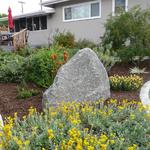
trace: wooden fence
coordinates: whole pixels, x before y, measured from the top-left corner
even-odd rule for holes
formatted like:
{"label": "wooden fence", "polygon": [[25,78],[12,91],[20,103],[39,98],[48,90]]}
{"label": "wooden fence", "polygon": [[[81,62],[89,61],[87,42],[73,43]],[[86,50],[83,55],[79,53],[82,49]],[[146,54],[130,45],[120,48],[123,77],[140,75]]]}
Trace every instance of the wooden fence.
{"label": "wooden fence", "polygon": [[27,40],[28,34],[27,36],[28,32],[27,29],[25,29],[21,30],[21,31],[16,33],[12,35],[13,41],[13,46],[15,50],[17,49],[24,48],[27,44]]}

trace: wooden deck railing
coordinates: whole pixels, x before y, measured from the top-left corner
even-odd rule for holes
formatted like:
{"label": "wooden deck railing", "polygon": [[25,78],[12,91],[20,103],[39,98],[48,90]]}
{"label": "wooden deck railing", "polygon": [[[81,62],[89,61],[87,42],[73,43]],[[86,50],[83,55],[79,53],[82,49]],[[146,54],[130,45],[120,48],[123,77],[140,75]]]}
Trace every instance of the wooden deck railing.
{"label": "wooden deck railing", "polygon": [[21,31],[14,34],[13,33],[12,39],[13,37],[13,43],[14,49],[24,48],[27,44],[27,31],[28,33],[27,29],[25,29],[21,30]]}

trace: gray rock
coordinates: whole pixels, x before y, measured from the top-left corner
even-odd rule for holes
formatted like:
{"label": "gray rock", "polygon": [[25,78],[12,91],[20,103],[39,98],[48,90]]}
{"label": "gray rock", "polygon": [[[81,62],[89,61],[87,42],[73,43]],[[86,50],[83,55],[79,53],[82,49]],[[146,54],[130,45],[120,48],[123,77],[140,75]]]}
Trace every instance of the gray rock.
{"label": "gray rock", "polygon": [[80,101],[85,100],[83,101],[89,100],[93,101],[102,98],[105,100],[110,97],[110,88],[109,79],[106,71],[103,65],[95,53],[95,52],[88,48],[86,48],[81,50],[72,58],[64,65],[60,68],[54,80],[54,82],[52,86],[48,89],[46,91],[43,95],[43,105],[47,104],[47,102],[55,106],[56,102],[66,101]]}
{"label": "gray rock", "polygon": [[142,87],[140,93],[140,98],[141,100],[143,105],[150,105],[150,81],[146,82]]}

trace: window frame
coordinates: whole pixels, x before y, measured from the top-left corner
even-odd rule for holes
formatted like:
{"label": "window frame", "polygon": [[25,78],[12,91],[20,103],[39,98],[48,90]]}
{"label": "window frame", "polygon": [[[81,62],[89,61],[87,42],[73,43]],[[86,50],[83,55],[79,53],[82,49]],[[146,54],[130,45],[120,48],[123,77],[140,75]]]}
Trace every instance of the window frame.
{"label": "window frame", "polygon": [[[115,0],[112,0],[112,15],[115,16],[116,15],[115,10],[116,6],[115,8]],[[129,11],[128,10],[128,0],[125,0],[125,12]]]}
{"label": "window frame", "polygon": [[[67,22],[78,21],[84,20],[95,19],[101,18],[101,0],[94,0],[96,1],[85,2],[77,4],[70,5],[66,6],[63,7],[62,11],[63,13],[62,12],[63,16],[63,22]],[[80,6],[84,6],[85,5],[89,5],[90,6],[89,17],[82,18],[76,19],[72,19],[66,20],[65,17],[65,10],[66,8],[70,8]],[[91,4],[96,4],[94,3],[99,3],[99,16],[97,16],[91,17]]]}
{"label": "window frame", "polygon": [[[42,15],[38,16],[33,16],[24,18],[26,19],[26,22],[25,25],[28,30],[28,21],[27,20],[29,19],[31,19],[31,25],[30,23],[32,30],[31,28],[30,32],[37,31],[49,30],[48,29],[48,23],[47,25],[48,21],[47,19],[48,19],[47,15]],[[34,25],[34,18],[39,18],[39,22],[38,20],[39,24],[39,29],[35,30],[34,27],[33,23]],[[46,29],[42,29],[42,25],[41,18],[43,17],[47,17],[45,18],[46,24],[45,22],[46,26]],[[21,30],[20,23],[20,19],[23,19],[21,18],[17,19],[14,19],[14,22],[18,21],[19,32]],[[15,27],[15,32],[16,30],[16,23],[14,23]]]}

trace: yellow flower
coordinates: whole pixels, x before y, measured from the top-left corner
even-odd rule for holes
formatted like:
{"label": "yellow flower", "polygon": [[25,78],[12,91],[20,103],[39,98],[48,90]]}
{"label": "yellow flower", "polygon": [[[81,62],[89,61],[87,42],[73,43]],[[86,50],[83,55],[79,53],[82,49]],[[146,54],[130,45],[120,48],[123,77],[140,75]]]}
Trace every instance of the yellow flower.
{"label": "yellow flower", "polygon": [[136,150],[137,149],[137,145],[135,144],[133,144],[133,146],[128,147],[128,150]]}
{"label": "yellow flower", "polygon": [[101,150],[107,150],[107,146],[108,145],[104,144],[99,145],[101,146]]}
{"label": "yellow flower", "polygon": [[84,139],[83,144],[85,147],[89,146],[89,141],[88,143],[87,139]]}
{"label": "yellow flower", "polygon": [[130,114],[130,119],[133,120],[135,119],[135,115],[134,114]]}
{"label": "yellow flower", "polygon": [[105,135],[103,133],[100,137],[99,141],[102,143],[105,143],[108,139],[109,138]]}
{"label": "yellow flower", "polygon": [[29,111],[29,115],[31,116],[36,112],[36,108],[30,107],[28,111]]}
{"label": "yellow flower", "polygon": [[69,130],[69,133],[70,137],[74,139],[79,138],[81,134],[80,131],[75,128],[71,128],[73,129]]}
{"label": "yellow flower", "polygon": [[76,150],[83,150],[82,145],[78,144],[77,143]]}
{"label": "yellow flower", "polygon": [[109,144],[114,144],[116,142],[113,140],[108,141],[111,143]]}
{"label": "yellow flower", "polygon": [[54,130],[50,129],[48,131],[48,138],[51,139],[54,137],[53,131]]}
{"label": "yellow flower", "polygon": [[12,134],[11,129],[11,125],[9,124],[4,125],[4,128],[3,128],[5,136],[6,136],[6,140],[10,140],[11,134]]}
{"label": "yellow flower", "polygon": [[94,147],[92,146],[88,146],[87,150],[94,150]]}
{"label": "yellow flower", "polygon": [[19,147],[21,150],[23,146],[23,142],[16,137],[13,138],[16,143]]}
{"label": "yellow flower", "polygon": [[25,146],[28,146],[30,143],[29,139],[28,141],[27,139],[24,143]]}
{"label": "yellow flower", "polygon": [[67,144],[68,146],[72,146],[74,142],[73,139],[70,139]]}

